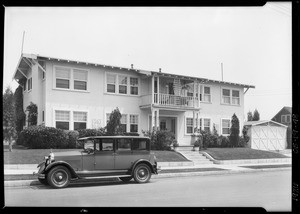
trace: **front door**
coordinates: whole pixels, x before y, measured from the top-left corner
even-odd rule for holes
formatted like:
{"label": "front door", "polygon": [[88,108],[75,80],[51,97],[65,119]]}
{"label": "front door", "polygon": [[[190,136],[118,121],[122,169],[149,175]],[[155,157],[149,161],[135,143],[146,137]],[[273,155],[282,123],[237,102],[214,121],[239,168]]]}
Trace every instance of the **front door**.
{"label": "front door", "polygon": [[114,142],[113,144],[114,139],[107,139],[103,138],[98,140],[95,145],[94,160],[95,158],[94,169],[97,170],[113,170],[114,168]]}

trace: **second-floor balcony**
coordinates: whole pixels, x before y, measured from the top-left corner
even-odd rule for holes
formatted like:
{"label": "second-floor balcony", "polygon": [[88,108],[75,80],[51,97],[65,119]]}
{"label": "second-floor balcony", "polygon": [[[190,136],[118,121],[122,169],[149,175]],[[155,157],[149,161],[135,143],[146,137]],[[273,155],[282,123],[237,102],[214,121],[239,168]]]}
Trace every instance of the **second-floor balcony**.
{"label": "second-floor balcony", "polygon": [[197,97],[185,96],[181,96],[168,94],[158,93],[154,93],[153,96],[153,104],[152,101],[152,96],[151,94],[142,96],[141,98],[142,106],[146,106],[152,104],[157,106],[166,107],[188,108],[200,108],[200,102],[199,102]]}

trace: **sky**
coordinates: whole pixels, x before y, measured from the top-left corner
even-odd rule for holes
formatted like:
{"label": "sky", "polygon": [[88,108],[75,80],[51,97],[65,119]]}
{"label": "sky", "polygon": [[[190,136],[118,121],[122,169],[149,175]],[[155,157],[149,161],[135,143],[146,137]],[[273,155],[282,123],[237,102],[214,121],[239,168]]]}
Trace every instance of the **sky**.
{"label": "sky", "polygon": [[14,92],[18,85],[12,78],[22,51],[22,38],[25,31],[23,47],[23,53],[36,54],[44,56],[97,63],[117,66],[128,67],[132,64],[138,69],[157,71],[161,68],[162,72],[206,78],[216,80],[222,80],[221,67],[223,62],[223,81],[253,85],[256,89],[249,89],[245,95],[244,106],[245,119],[248,111],[252,112],[256,109],[260,112],[260,120],[270,120],[283,106],[292,106],[292,45],[291,2],[272,2],[260,7],[113,7],[48,7],[5,7],[5,14],[3,88],[10,86]]}

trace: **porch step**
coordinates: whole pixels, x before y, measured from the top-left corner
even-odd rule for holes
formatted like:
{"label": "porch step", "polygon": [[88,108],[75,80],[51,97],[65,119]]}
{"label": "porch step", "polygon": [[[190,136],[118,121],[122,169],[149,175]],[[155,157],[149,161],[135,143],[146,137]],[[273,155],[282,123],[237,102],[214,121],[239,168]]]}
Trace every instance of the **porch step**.
{"label": "porch step", "polygon": [[[191,160],[193,162],[194,166],[206,165],[210,165],[215,164],[205,156],[198,151],[184,150],[178,150],[176,151],[180,153],[184,156],[189,160]],[[192,148],[191,146],[190,148]],[[187,149],[186,147],[185,149]]]}
{"label": "porch step", "polygon": [[177,151],[192,151],[193,150],[193,146],[179,146],[178,148],[177,146]]}

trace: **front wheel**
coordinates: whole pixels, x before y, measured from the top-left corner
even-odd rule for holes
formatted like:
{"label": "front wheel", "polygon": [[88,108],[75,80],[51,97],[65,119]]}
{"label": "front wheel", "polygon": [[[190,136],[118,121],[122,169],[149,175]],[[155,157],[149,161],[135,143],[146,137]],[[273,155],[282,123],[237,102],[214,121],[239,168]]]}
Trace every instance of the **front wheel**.
{"label": "front wheel", "polygon": [[50,185],[54,188],[64,188],[68,186],[70,182],[70,173],[68,169],[66,167],[62,166],[57,166],[53,168],[52,168],[48,174],[47,175],[47,180]]}
{"label": "front wheel", "polygon": [[145,183],[149,181],[151,177],[151,171],[148,165],[144,164],[139,164],[139,165],[135,167],[133,175],[134,176],[134,180],[138,183]]}

